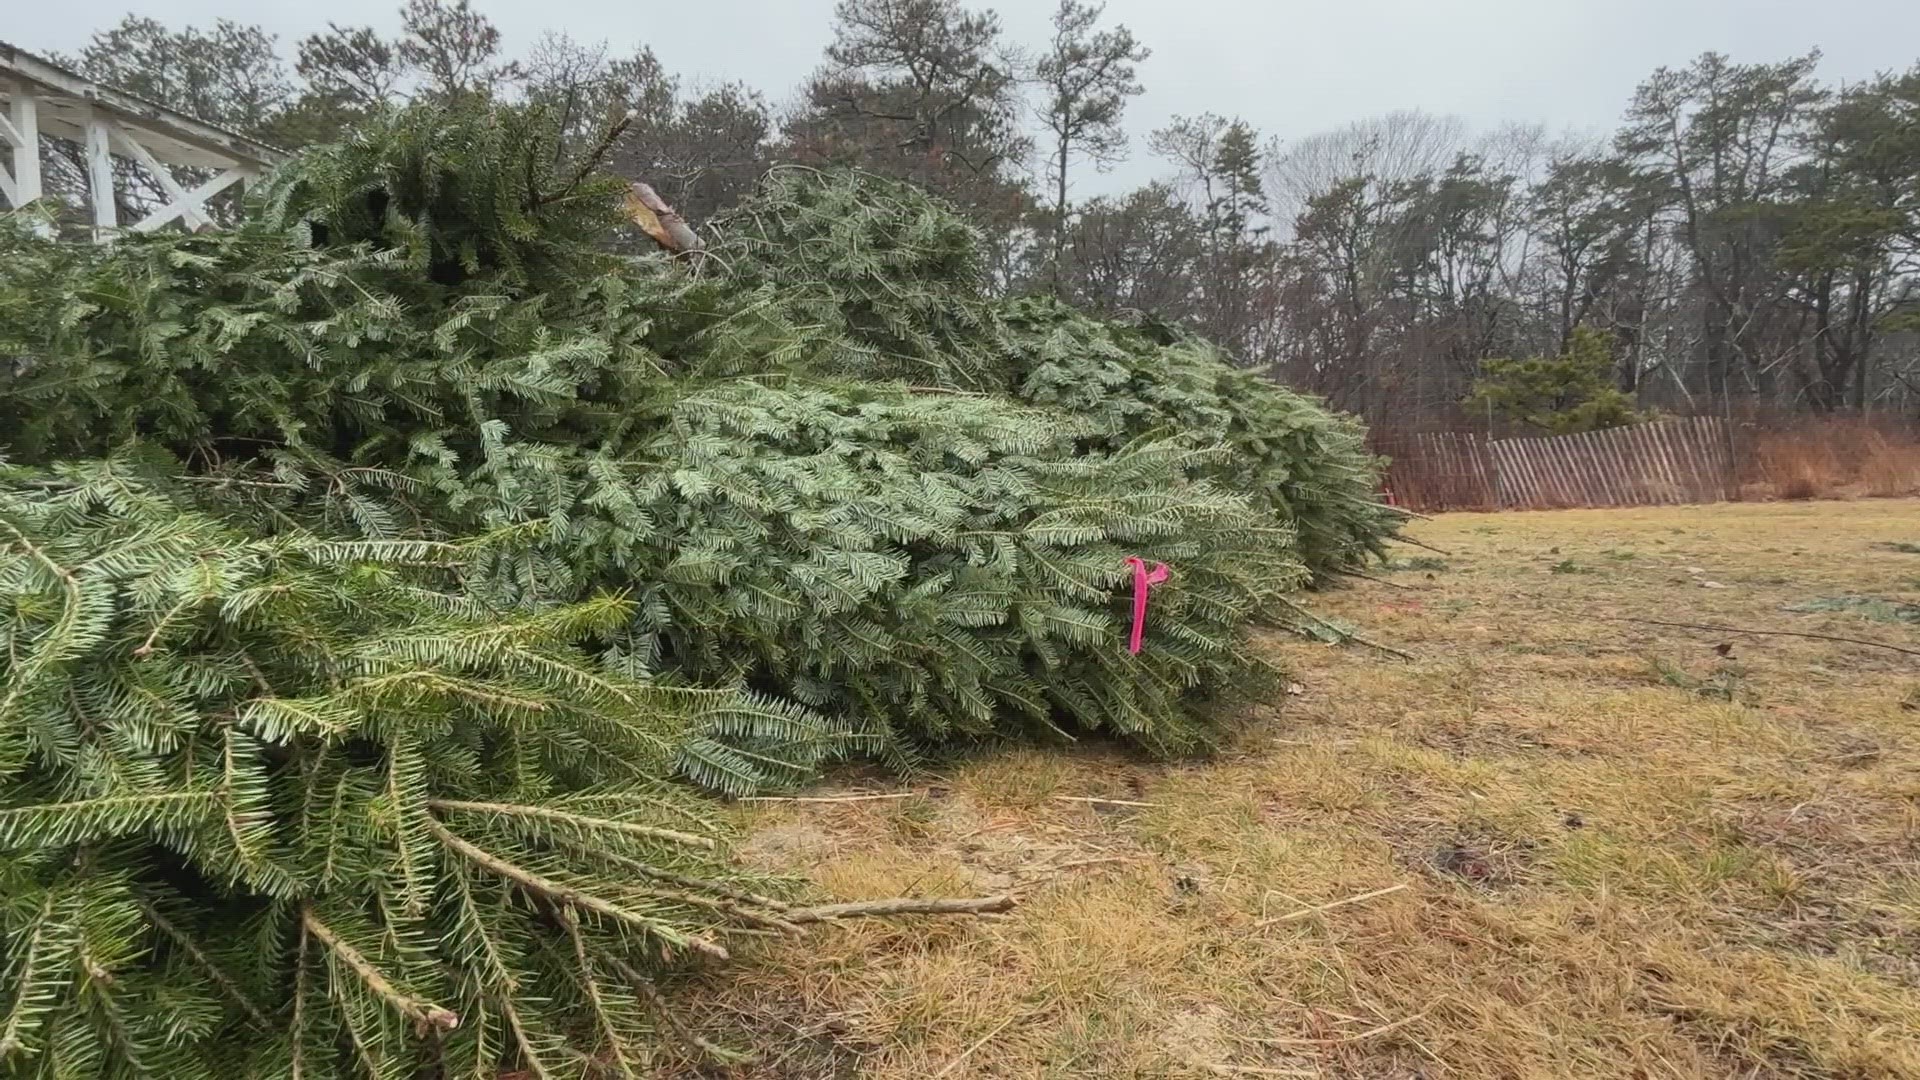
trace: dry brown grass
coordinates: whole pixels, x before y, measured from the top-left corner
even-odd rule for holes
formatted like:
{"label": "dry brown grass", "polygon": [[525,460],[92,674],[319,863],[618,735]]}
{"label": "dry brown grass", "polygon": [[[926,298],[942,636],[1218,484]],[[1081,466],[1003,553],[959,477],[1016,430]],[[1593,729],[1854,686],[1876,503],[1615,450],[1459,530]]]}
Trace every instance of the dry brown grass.
{"label": "dry brown grass", "polygon": [[[1920,502],[1873,502],[1450,516],[1418,527],[1418,538],[1455,551],[1444,567],[1391,572],[1411,593],[1368,583],[1321,598],[1319,606],[1419,655],[1410,665],[1361,651],[1274,640],[1301,691],[1250,715],[1234,748],[1210,760],[1164,765],[1106,748],[986,752],[915,783],[916,799],[842,804],[773,804],[741,813],[755,835],[742,857],[816,877],[837,897],[1018,891],[1023,905],[1005,920],[874,922],[815,933],[683,989],[705,1031],[761,1052],[737,1077],[953,1080],[963,1077],[1920,1077],[1920,666],[1896,653],[1818,641],[1720,636],[1602,621],[1628,615],[1821,631],[1916,644],[1920,631],[1843,613],[1792,614],[1783,605],[1838,594],[1920,600],[1920,521]],[[1291,913],[1399,885],[1403,889],[1297,918]],[[1147,807],[1060,801],[1057,795],[1116,797]]]}
{"label": "dry brown grass", "polygon": [[1920,493],[1920,439],[1910,427],[1878,426],[1852,417],[1758,425],[1748,437],[1750,443],[1743,457],[1742,495],[1751,499],[1789,499],[1910,496]]}

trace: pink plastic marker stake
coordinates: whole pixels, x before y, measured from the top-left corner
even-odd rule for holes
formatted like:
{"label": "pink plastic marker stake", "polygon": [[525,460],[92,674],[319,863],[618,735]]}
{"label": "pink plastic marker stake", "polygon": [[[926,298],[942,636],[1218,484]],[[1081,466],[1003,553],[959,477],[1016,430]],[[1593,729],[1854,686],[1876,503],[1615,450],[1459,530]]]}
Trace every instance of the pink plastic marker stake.
{"label": "pink plastic marker stake", "polygon": [[1143,560],[1137,557],[1127,557],[1126,562],[1132,566],[1134,574],[1133,619],[1128,648],[1130,655],[1141,652],[1148,598],[1152,586],[1165,582],[1169,576],[1169,569],[1165,563],[1155,563],[1150,571]]}

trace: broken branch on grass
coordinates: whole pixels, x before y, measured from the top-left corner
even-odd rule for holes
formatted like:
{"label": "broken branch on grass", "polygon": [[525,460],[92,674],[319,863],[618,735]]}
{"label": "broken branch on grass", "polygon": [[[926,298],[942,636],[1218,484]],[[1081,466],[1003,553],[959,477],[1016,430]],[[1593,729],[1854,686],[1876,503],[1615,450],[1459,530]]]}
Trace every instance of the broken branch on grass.
{"label": "broken branch on grass", "polygon": [[1445,549],[1401,535],[1396,534],[1385,538],[1391,541],[1402,543],[1428,550],[1444,556],[1452,557],[1453,553]]}
{"label": "broken branch on grass", "polygon": [[1416,1014],[1354,1034],[1335,1038],[1313,1038],[1243,1037],[1248,1041],[1271,1045],[1298,1046],[1330,1046],[1350,1044],[1390,1033],[1424,1019],[1433,1011],[1431,1007]]}
{"label": "broken branch on grass", "polygon": [[1057,795],[1052,797],[1056,801],[1135,807],[1155,807],[1159,804],[1151,802],[1094,797]]}
{"label": "broken branch on grass", "polygon": [[1912,656],[1920,656],[1920,651],[1887,642],[1814,632],[1758,629],[1721,625],[1680,622],[1631,617],[1607,616],[1594,616],[1603,621],[1625,622],[1665,627],[1757,636],[1783,636],[1861,645],[1886,649]]}
{"label": "broken branch on grass", "polygon": [[1358,571],[1346,570],[1335,570],[1336,574],[1369,581],[1391,588],[1406,591],[1415,591],[1412,587],[1400,582],[1396,582]]}
{"label": "broken branch on grass", "polygon": [[973,899],[947,898],[902,898],[823,905],[810,908],[788,910],[781,915],[787,922],[801,924],[860,917],[883,917],[907,914],[926,915],[939,914],[976,915],[1006,912],[1017,905],[1012,895],[1002,895]]}
{"label": "broken branch on grass", "polygon": [[1409,887],[1405,882],[1337,900],[1324,904],[1305,908],[1283,915],[1261,920],[1255,924],[1256,929],[1277,923],[1296,921],[1318,914],[1403,891]]}
{"label": "broken branch on grass", "polygon": [[1350,642],[1374,649],[1408,662],[1414,661],[1415,657],[1408,652],[1377,642],[1339,626],[1315,614],[1308,609],[1281,596],[1279,602],[1303,617],[1319,625],[1337,637],[1342,644]]}
{"label": "broken branch on grass", "polygon": [[825,804],[904,799],[918,797],[920,792],[854,794],[831,796],[756,796],[742,797],[737,801],[751,803],[802,803]]}

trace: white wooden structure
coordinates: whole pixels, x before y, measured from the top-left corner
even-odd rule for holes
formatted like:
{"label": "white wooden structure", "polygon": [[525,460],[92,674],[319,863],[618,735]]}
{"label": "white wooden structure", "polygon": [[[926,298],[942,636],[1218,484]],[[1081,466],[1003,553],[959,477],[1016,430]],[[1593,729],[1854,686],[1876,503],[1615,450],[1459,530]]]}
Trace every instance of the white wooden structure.
{"label": "white wooden structure", "polygon": [[[283,152],[246,137],[89,80],[46,59],[0,41],[0,151],[11,151],[0,158],[0,200],[9,208],[23,207],[42,196],[41,136],[68,139],[84,149],[88,198],[96,240],[108,241],[119,227],[112,156],[118,155],[137,163],[164,191],[166,202],[127,228],[150,232],[177,220],[190,230],[209,224],[204,205],[212,195],[256,178],[285,156]],[[188,189],[172,171],[176,166],[212,173],[212,177]]]}

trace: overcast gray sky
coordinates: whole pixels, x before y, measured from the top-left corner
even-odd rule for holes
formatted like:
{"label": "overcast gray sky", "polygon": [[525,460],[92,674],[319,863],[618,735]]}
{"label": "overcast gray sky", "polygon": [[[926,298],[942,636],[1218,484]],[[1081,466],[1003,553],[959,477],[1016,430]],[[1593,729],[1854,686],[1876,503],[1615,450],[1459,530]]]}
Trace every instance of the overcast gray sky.
{"label": "overcast gray sky", "polygon": [[[1821,71],[1829,81],[1859,79],[1881,70],[1906,69],[1920,59],[1920,2],[1908,0],[1466,0],[1109,0],[1107,20],[1126,23],[1155,52],[1141,72],[1148,91],[1129,110],[1136,160],[1108,180],[1082,184],[1087,191],[1137,182],[1161,171],[1144,157],[1144,133],[1175,115],[1209,111],[1242,116],[1264,133],[1292,139],[1400,107],[1461,116],[1478,129],[1513,120],[1559,129],[1604,130],[1616,121],[1635,84],[1659,65],[1681,65],[1704,50],[1720,50],[1746,62],[1780,59],[1818,45],[1826,54]],[[745,80],[781,103],[817,61],[828,38],[832,0],[651,0],[473,0],[503,29],[509,53],[522,50],[548,28],[625,48],[645,42],[669,69],[683,75]],[[0,38],[35,51],[71,51],[132,8],[171,25],[207,23],[220,16],[265,25],[291,54],[293,41],[331,21],[396,28],[397,0],[0,0]],[[992,4],[1016,42],[1043,43],[1053,0]]]}

